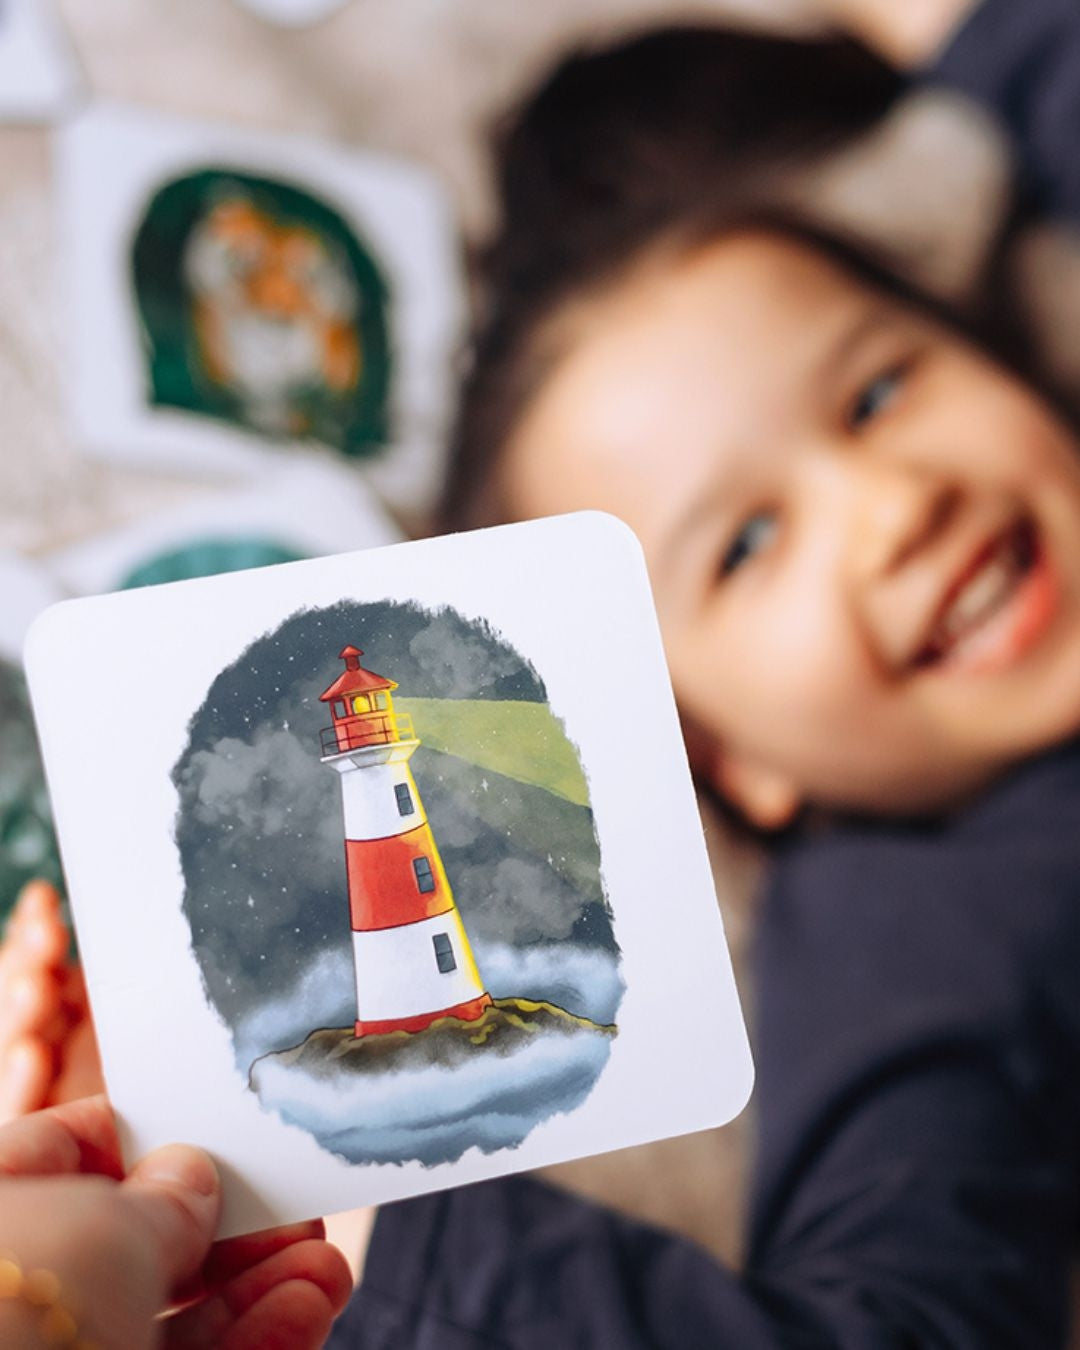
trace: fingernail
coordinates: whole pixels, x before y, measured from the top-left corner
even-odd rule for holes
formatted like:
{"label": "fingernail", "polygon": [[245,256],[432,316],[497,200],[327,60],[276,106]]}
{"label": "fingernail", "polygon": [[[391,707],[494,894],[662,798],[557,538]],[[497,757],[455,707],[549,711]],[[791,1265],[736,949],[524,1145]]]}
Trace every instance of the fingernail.
{"label": "fingernail", "polygon": [[22,934],[22,944],[30,951],[36,954],[46,953],[50,955],[56,941],[53,927],[36,917],[26,922]]}
{"label": "fingernail", "polygon": [[220,1183],[217,1170],[209,1156],[201,1150],[184,1145],[169,1145],[150,1154],[138,1165],[137,1172],[140,1180],[174,1183],[204,1198],[217,1195]]}
{"label": "fingernail", "polygon": [[37,982],[28,976],[21,976],[12,983],[9,994],[10,1000],[13,1010],[23,1013],[36,1003],[38,994]]}
{"label": "fingernail", "polygon": [[38,1054],[33,1044],[24,1039],[16,1042],[9,1047],[4,1062],[8,1076],[18,1080],[20,1086],[36,1072],[38,1061]]}
{"label": "fingernail", "polygon": [[24,886],[17,903],[16,910],[20,917],[41,916],[53,916],[57,907],[57,898],[54,890],[49,884],[39,881],[31,881]]}

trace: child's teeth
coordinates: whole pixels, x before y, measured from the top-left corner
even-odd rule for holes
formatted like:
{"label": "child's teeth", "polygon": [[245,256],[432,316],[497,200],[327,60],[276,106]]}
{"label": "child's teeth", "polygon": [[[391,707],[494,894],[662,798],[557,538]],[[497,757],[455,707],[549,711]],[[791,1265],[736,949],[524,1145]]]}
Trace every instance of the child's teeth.
{"label": "child's teeth", "polygon": [[1012,554],[1001,550],[993,560],[980,569],[959,594],[944,619],[943,627],[948,637],[956,637],[977,620],[987,615],[1000,604],[1011,588],[1017,574],[1017,569]]}

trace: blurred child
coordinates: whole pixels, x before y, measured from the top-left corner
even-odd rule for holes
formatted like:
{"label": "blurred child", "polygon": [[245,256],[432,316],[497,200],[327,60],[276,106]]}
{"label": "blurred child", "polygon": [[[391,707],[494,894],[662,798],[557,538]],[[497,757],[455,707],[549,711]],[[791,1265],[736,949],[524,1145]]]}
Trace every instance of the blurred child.
{"label": "blurred child", "polygon": [[[1027,376],[984,312],[950,315],[860,248],[769,204],[765,172],[857,128],[878,79],[803,79],[799,60],[859,70],[853,51],[691,31],[663,33],[566,62],[505,132],[500,146],[501,231],[485,260],[489,293],[467,380],[443,522],[449,528],[586,508],[612,510],[635,528],[645,550],[691,757],[699,776],[753,825],[772,831],[815,818],[781,845],[760,917],[756,956],[757,1145],[745,1273],[738,1279],[691,1245],[520,1177],[405,1202],[380,1213],[361,1288],[330,1343],[393,1350],[419,1346],[804,1347],[1043,1347],[1064,1343],[1080,1184],[1080,996],[1080,448],[1074,428]],[[1080,12],[1050,2],[1017,11],[989,0],[943,60],[971,88],[975,55],[986,59],[986,92],[1038,127],[1016,64],[1072,51],[1080,74]],[[1067,78],[1058,65],[1044,106],[1061,108]],[[1059,136],[1058,176],[1071,173],[1070,139]],[[816,123],[791,114],[816,89]],[[1043,172],[1054,137],[1039,133]]]}
{"label": "blurred child", "polygon": [[[703,776],[757,825],[784,825],[804,803],[907,816],[957,803],[1014,763],[1080,730],[1080,467],[1075,432],[1039,392],[977,344],[972,318],[949,315],[863,251],[766,204],[757,185],[767,169],[859,125],[884,83],[847,50],[720,33],[670,32],[565,65],[504,139],[500,169],[505,222],[487,260],[491,295],[465,394],[444,524],[473,525],[591,507],[613,511],[633,526],[644,546],[692,756]],[[788,143],[757,114],[766,102],[785,106]],[[814,124],[802,115],[827,84],[833,96]]]}
{"label": "blurred child", "polygon": [[[663,34],[568,62],[531,101],[501,142],[502,233],[486,259],[490,293],[466,389],[444,522],[455,527],[591,507],[615,511],[636,529],[646,553],[692,760],[700,776],[750,823],[774,831],[824,809],[836,823],[783,847],[763,911],[756,975],[759,1144],[746,1274],[738,1281],[695,1248],[519,1178],[403,1203],[379,1216],[363,1288],[330,1343],[405,1346],[849,1346],[1036,1347],[1061,1343],[1078,1192],[1080,1003],[1073,992],[1080,931],[1080,754],[1080,446],[1050,401],[974,339],[973,331],[854,246],[770,205],[766,173],[865,129],[897,93],[897,80],[859,48],[690,31]],[[1004,56],[1047,50],[1047,29],[1080,22],[1047,3],[1025,9]],[[984,33],[1004,6],[993,0],[968,25]],[[963,34],[946,59],[962,68]]]}

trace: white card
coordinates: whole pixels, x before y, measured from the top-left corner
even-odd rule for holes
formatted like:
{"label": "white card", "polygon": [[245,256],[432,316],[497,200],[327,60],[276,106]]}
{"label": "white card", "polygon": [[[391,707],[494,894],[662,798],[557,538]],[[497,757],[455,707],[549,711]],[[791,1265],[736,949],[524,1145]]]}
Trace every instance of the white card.
{"label": "white card", "polygon": [[77,64],[49,0],[0,0],[0,121],[31,122],[56,120],[70,112],[81,91],[81,80]]}
{"label": "white card", "polygon": [[453,388],[450,358],[459,337],[463,303],[456,235],[445,195],[429,171],[402,160],[312,140],[183,119],[116,105],[96,105],[63,131],[59,145],[60,241],[72,355],[72,407],[76,434],[87,448],[105,455],[192,472],[260,472],[267,446],[318,442],[363,463],[373,482],[393,503],[422,511],[434,492]]}
{"label": "white card", "polygon": [[272,464],[257,486],[210,494],[143,518],[59,552],[47,560],[49,568],[73,594],[86,595],[312,557],[351,549],[376,547],[400,541],[401,533],[357,475],[334,464],[308,460]]}
{"label": "white card", "polygon": [[723,1123],[744,1105],[753,1073],[641,552],[629,530],[611,517],[590,513],[65,603],[40,618],[27,643],[29,674],[107,1081],[129,1157],[176,1138],[207,1146],[224,1167],[227,1233],[472,1181]]}

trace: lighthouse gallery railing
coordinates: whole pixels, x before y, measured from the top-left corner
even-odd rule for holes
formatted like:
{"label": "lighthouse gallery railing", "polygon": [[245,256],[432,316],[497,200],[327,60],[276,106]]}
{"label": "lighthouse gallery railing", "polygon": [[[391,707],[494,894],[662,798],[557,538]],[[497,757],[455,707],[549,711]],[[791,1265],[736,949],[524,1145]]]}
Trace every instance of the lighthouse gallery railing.
{"label": "lighthouse gallery railing", "polygon": [[328,727],[321,730],[320,737],[323,755],[330,755],[374,745],[414,739],[415,735],[411,716],[403,713],[377,716],[366,716],[354,722]]}

